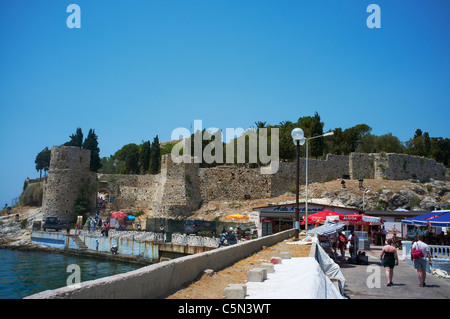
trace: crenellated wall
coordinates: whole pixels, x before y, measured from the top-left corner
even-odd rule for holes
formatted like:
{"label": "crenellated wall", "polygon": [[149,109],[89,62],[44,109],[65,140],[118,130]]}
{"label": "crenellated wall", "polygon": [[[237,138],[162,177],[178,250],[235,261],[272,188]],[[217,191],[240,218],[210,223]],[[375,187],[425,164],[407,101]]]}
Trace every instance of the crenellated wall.
{"label": "crenellated wall", "polygon": [[[211,168],[201,168],[194,162],[175,164],[169,155],[162,156],[161,173],[156,175],[126,175],[96,174],[89,171],[90,152],[75,147],[55,146],[52,150],[50,170],[44,188],[44,214],[55,216],[65,219],[74,219],[73,206],[79,195],[80,185],[88,179],[97,189],[114,197],[114,203],[109,204],[109,209],[130,212],[143,211],[154,217],[184,218],[200,207],[201,203],[214,200],[228,200],[250,198],[268,198],[281,195],[289,191],[295,185],[296,163],[281,162],[278,171],[274,174],[262,174],[259,168],[254,169],[231,166],[226,166]],[[348,156],[333,155],[329,154],[324,160],[316,159],[308,159],[308,182],[324,182],[342,178],[359,179],[379,179],[402,180],[412,179],[427,180],[431,178],[437,180],[445,180],[445,166],[430,159],[402,154],[367,154],[353,153]],[[306,159],[300,159],[300,184],[305,182]],[[92,200],[96,200],[94,194]]]}

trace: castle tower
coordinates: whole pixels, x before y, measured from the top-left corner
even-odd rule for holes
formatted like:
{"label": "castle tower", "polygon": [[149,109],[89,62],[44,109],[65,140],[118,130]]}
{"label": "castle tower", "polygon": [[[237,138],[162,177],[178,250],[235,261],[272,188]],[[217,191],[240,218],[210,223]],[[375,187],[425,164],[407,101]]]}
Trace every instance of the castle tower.
{"label": "castle tower", "polygon": [[[80,188],[88,179],[90,183],[95,183],[96,177],[94,173],[90,172],[90,151],[82,149],[78,147],[60,146],[54,146],[51,150],[50,170],[49,170],[46,182],[44,183],[43,206],[43,217],[54,216],[63,219],[71,221],[75,219],[76,215],[73,211],[74,205],[80,194]],[[92,199],[95,200],[95,192]]]}

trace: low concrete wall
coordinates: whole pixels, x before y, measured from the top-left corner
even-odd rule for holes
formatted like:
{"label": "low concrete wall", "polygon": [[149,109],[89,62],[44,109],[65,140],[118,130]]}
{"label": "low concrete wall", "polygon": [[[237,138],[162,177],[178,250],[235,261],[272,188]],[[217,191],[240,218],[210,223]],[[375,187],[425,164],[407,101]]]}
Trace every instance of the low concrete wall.
{"label": "low concrete wall", "polygon": [[27,297],[27,299],[93,299],[126,298],[139,299],[160,298],[166,296],[180,288],[185,283],[194,280],[206,269],[220,270],[262,249],[263,246],[271,246],[294,235],[294,228],[283,232],[227,247],[223,247],[206,252],[179,258],[144,267],[135,271],[81,283],[77,288],[75,285],[42,292]]}
{"label": "low concrete wall", "polygon": [[96,251],[97,243],[98,240],[98,251],[103,252],[110,252],[113,242],[118,248],[118,253],[120,254],[134,256],[139,256],[148,260],[152,262],[159,262],[159,244],[149,241],[137,240],[129,238],[113,237],[104,237],[88,236],[80,235],[79,237],[90,250]]}
{"label": "low concrete wall", "polygon": [[32,243],[49,247],[53,248],[66,249],[78,249],[78,247],[74,241],[70,237],[61,232],[49,232],[33,231],[31,237]]}

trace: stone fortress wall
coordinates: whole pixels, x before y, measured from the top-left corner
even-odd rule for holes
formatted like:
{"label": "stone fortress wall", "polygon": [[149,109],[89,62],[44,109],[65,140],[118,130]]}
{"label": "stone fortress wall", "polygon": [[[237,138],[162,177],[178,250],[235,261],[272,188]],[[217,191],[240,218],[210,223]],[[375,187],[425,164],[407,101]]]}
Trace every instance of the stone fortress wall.
{"label": "stone fortress wall", "polygon": [[[108,209],[112,211],[137,212],[141,210],[155,217],[183,218],[193,213],[204,202],[215,200],[227,200],[276,197],[289,191],[295,184],[296,163],[281,162],[278,171],[274,174],[261,174],[259,167],[255,169],[231,166],[221,166],[213,168],[201,168],[193,162],[177,164],[172,161],[169,154],[162,157],[161,173],[154,175],[129,175],[97,174],[89,171],[90,151],[74,147],[54,146],[51,152],[51,164],[47,180],[44,185],[43,211],[45,216],[58,216],[63,219],[74,219],[73,206],[79,195],[81,184],[89,180],[95,190],[114,196],[114,203],[109,204]],[[428,158],[399,154],[369,154],[353,153],[348,156],[328,154],[324,160],[316,159],[308,159],[308,182],[324,182],[342,178],[355,179],[365,178],[370,179],[404,180],[411,179],[427,180],[431,178],[437,180],[445,180],[445,166]],[[306,159],[300,159],[300,183],[305,184],[305,175]],[[92,200],[94,203],[97,192],[92,193]]]}
{"label": "stone fortress wall", "polygon": [[[73,220],[73,207],[78,197],[80,186],[88,180],[93,184],[96,179],[96,174],[89,171],[90,163],[90,151],[75,147],[56,146],[51,149],[50,169],[47,177],[44,183],[43,194],[43,206],[44,218],[48,216],[57,216],[62,219]],[[96,199],[92,196],[92,200]]]}

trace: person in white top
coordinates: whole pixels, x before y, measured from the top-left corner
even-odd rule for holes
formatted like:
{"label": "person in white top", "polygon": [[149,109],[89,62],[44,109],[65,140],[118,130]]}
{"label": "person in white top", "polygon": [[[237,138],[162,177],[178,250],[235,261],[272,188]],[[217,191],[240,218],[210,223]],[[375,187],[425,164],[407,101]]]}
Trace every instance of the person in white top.
{"label": "person in white top", "polygon": [[418,235],[417,237],[417,241],[413,244],[412,249],[412,250],[421,249],[424,256],[425,257],[419,258],[414,260],[414,267],[417,271],[420,285],[420,287],[424,287],[426,285],[425,282],[426,275],[427,259],[428,257],[429,262],[428,262],[430,266],[432,265],[431,258],[429,251],[429,248],[427,244],[423,242],[423,235]]}

